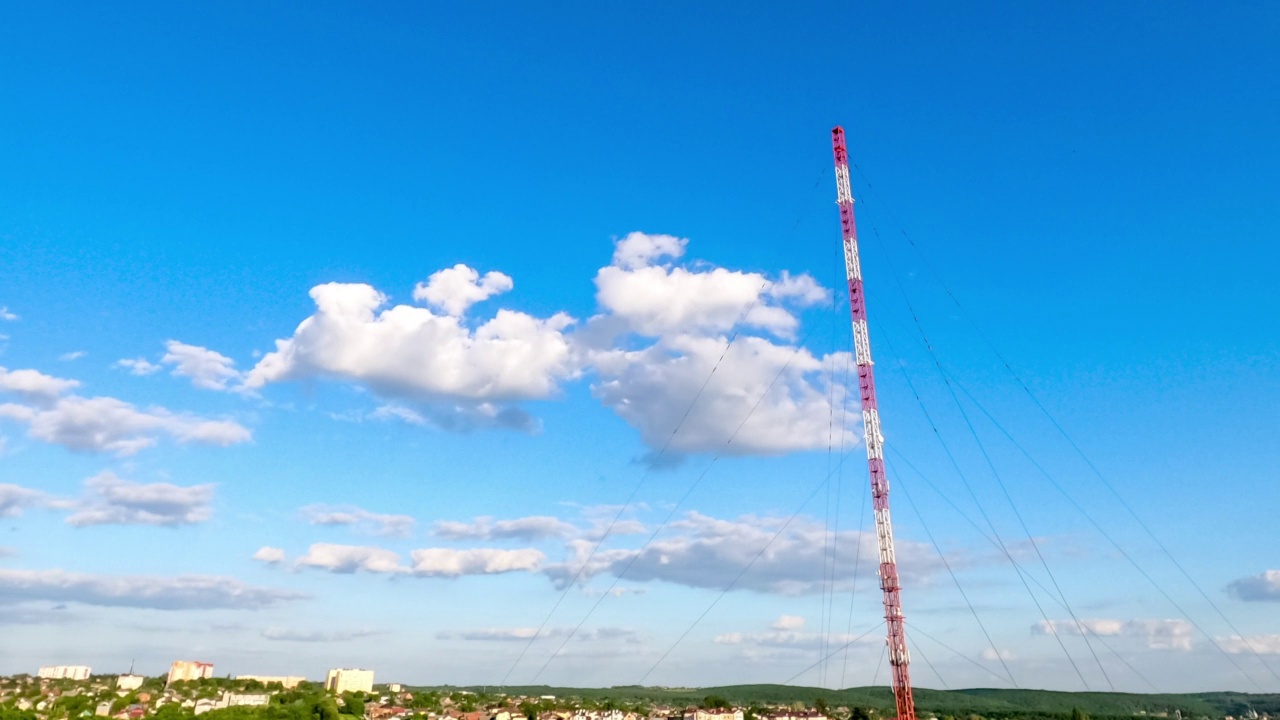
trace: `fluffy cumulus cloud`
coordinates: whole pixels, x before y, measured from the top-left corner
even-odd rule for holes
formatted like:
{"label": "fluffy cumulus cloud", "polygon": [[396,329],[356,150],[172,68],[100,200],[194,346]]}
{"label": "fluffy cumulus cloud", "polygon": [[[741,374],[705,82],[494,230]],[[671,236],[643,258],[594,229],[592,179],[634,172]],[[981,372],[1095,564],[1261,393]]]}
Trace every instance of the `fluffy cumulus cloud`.
{"label": "fluffy cumulus cloud", "polygon": [[425,284],[420,283],[414,288],[413,298],[441,310],[452,317],[461,317],[472,305],[504,292],[510,291],[514,286],[512,278],[500,272],[492,271],[482,276],[475,270],[463,264],[458,264],[453,267],[433,273]]}
{"label": "fluffy cumulus cloud", "polygon": [[80,382],[75,380],[54,377],[32,369],[9,370],[0,366],[0,390],[16,394],[28,400],[39,401],[52,399],[79,386]]}
{"label": "fluffy cumulus cloud", "polygon": [[85,397],[67,393],[79,385],[78,381],[51,377],[33,370],[8,371],[0,367],[0,392],[6,391],[18,395],[24,402],[0,403],[0,418],[27,425],[30,437],[83,452],[109,452],[121,455],[130,455],[153,445],[164,435],[183,443],[190,442],[223,446],[250,441],[252,435],[247,428],[231,420],[213,420],[189,414],[175,413],[161,407],[139,408],[124,401],[109,397]]}
{"label": "fluffy cumulus cloud", "polygon": [[161,358],[162,363],[173,366],[172,375],[189,378],[196,387],[213,390],[226,390],[242,379],[241,373],[235,369],[233,359],[207,348],[187,344],[174,340],[166,341],[166,354]]}
{"label": "fluffy cumulus cloud", "polygon": [[597,300],[607,316],[634,332],[650,336],[692,333],[725,333],[740,323],[788,336],[799,326],[799,319],[782,302],[801,307],[829,301],[829,293],[807,275],[793,277],[785,273],[777,282],[761,274],[706,267],[687,268],[673,263],[684,255],[688,240],[669,236],[633,232],[617,243],[612,264],[599,270],[595,279]]}
{"label": "fluffy cumulus cloud", "polygon": [[1192,648],[1195,633],[1194,628],[1188,621],[1180,619],[1083,619],[1078,622],[1071,620],[1055,620],[1041,621],[1032,627],[1033,633],[1043,635],[1088,635],[1121,637],[1139,640],[1146,648],[1165,650],[1169,649],[1186,651]]}
{"label": "fluffy cumulus cloud", "polygon": [[434,536],[449,540],[506,540],[533,541],[568,537],[579,532],[575,526],[558,518],[547,516],[531,516],[509,520],[495,520],[489,517],[477,518],[471,523],[448,521],[441,521],[436,523],[432,531]]}
{"label": "fluffy cumulus cloud", "polygon": [[514,549],[477,548],[465,549],[435,548],[418,549],[410,552],[411,564],[402,564],[399,553],[378,547],[316,543],[294,563],[297,567],[320,569],[335,573],[407,574],[423,577],[437,577],[454,578],[469,575],[487,575],[521,571],[530,572],[537,571],[546,557],[542,552],[534,549]]}
{"label": "fluffy cumulus cloud", "polygon": [[120,479],[110,472],[104,472],[85,481],[85,493],[77,511],[67,518],[66,523],[79,527],[108,524],[175,526],[200,523],[210,518],[214,485],[179,486],[167,483],[141,484]]}
{"label": "fluffy cumulus cloud", "polygon": [[333,506],[318,504],[306,506],[300,509],[300,513],[305,520],[314,525],[329,526],[346,526],[368,534],[384,536],[407,537],[411,534],[416,521],[408,515],[375,513],[355,506]]}
{"label": "fluffy cumulus cloud", "polygon": [[525,415],[511,412],[513,403],[552,396],[562,381],[576,373],[565,331],[574,321],[563,313],[544,319],[501,308],[493,318],[473,328],[460,318],[409,305],[388,306],[388,299],[369,285],[331,283],[311,289],[317,312],[302,322],[290,338],[277,340],[275,351],[267,354],[248,374],[244,383],[250,390],[286,380],[321,377],[357,382],[385,398],[416,403],[433,423],[451,429],[491,426],[529,427]]}
{"label": "fluffy cumulus cloud", "polygon": [[529,548],[510,550],[487,548],[463,549],[431,548],[411,551],[413,563],[412,572],[417,575],[425,576],[458,577],[464,575],[497,574],[522,571],[529,572],[537,571],[546,557],[541,551]]}
{"label": "fluffy cumulus cloud", "polygon": [[[562,587],[582,568],[581,580],[600,575],[624,576],[632,582],[659,581],[692,587],[722,590],[734,582],[733,589],[785,595],[799,595],[820,592],[830,578],[831,552],[840,568],[852,568],[860,551],[865,565],[876,553],[874,534],[851,531],[841,532],[833,544],[824,525],[816,520],[799,518],[783,529],[784,519],[747,517],[724,521],[692,511],[667,527],[672,534],[639,549],[610,549],[598,551],[587,561],[594,543],[583,540],[570,541],[572,556],[567,562],[548,565],[543,571]],[[928,545],[899,540],[896,547],[902,575],[914,582],[925,582],[941,567],[936,555]],[[959,552],[948,557],[954,568],[971,563],[971,559]]]}
{"label": "fluffy cumulus cloud", "polygon": [[310,546],[307,553],[295,561],[296,566],[303,568],[313,568],[335,573],[349,574],[359,571],[374,573],[399,573],[404,571],[399,555],[392,551],[376,547],[344,545],[327,543],[315,543]]}
{"label": "fluffy cumulus cloud", "polygon": [[665,448],[674,454],[723,450],[732,454],[774,454],[825,447],[830,442],[857,443],[854,415],[844,413],[845,387],[831,381],[851,362],[847,352],[819,358],[803,348],[781,340],[792,337],[800,322],[796,310],[829,300],[830,294],[810,277],[784,274],[775,280],[761,274],[675,264],[684,253],[687,240],[634,232],[617,243],[612,264],[600,270],[595,279],[601,312],[575,338],[596,378],[591,388],[598,399],[636,429],[649,448]]}
{"label": "fluffy cumulus cloud", "polygon": [[251,559],[271,565],[282,563],[286,557],[284,549],[268,546],[263,546],[256,551]]}
{"label": "fluffy cumulus cloud", "polygon": [[1235,580],[1228,584],[1226,589],[1228,594],[1235,599],[1244,601],[1257,602],[1280,602],[1280,570],[1268,570],[1256,575]]}
{"label": "fluffy cumulus cloud", "polygon": [[[331,283],[311,288],[316,311],[242,377],[249,391],[292,379],[323,378],[366,386],[383,402],[376,411],[358,414],[357,418],[388,419],[449,430],[507,427],[531,432],[540,426],[521,404],[554,397],[566,382],[588,376],[595,396],[640,433],[654,463],[677,462],[682,454],[723,450],[731,454],[775,454],[858,442],[859,413],[844,413],[845,385],[850,358],[846,352],[820,357],[795,343],[803,309],[830,302],[832,294],[810,276],[739,271],[686,260],[687,239],[634,232],[616,242],[612,260],[594,276],[598,312],[581,328],[564,312],[541,318],[503,307],[475,321],[467,316],[473,305],[514,289],[512,277],[497,271],[483,273],[461,264],[436,272],[413,290],[415,305],[394,303],[370,285]],[[241,378],[229,358],[202,348],[172,343],[165,362],[188,358],[174,370],[207,387],[229,387]]]}
{"label": "fluffy cumulus cloud", "polygon": [[303,594],[287,590],[251,586],[233,578],[214,576],[194,575],[173,577],[153,576],[124,576],[77,573],[60,570],[16,570],[0,569],[0,604],[40,601],[114,607],[127,607],[163,610],[212,609],[261,609],[304,598]]}

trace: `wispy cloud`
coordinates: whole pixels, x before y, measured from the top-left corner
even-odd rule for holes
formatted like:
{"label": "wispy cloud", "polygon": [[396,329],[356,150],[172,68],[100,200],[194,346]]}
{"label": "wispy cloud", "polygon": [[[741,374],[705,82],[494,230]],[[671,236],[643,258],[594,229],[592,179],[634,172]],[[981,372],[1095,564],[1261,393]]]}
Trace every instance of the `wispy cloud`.
{"label": "wispy cloud", "polygon": [[551,516],[530,516],[509,520],[495,520],[490,517],[480,517],[471,522],[438,521],[431,532],[434,536],[449,540],[508,540],[531,541],[569,537],[577,533],[577,528],[571,524]]}
{"label": "wispy cloud", "polygon": [[268,628],[261,631],[261,636],[266,639],[276,641],[299,642],[343,642],[385,634],[386,631],[367,629],[340,631],[309,631],[281,628]]}
{"label": "wispy cloud", "polygon": [[412,533],[416,520],[410,516],[399,514],[385,514],[372,512],[355,506],[333,506],[321,504],[315,504],[301,507],[299,512],[306,521],[314,525],[329,526],[345,526],[374,535],[400,537],[409,537]]}
{"label": "wispy cloud", "polygon": [[1080,636],[1084,634],[1133,638],[1139,640],[1149,649],[1191,650],[1195,634],[1194,628],[1188,621],[1180,619],[1083,619],[1077,622],[1073,620],[1051,620],[1038,622],[1031,628],[1034,634],[1050,635],[1055,634]]}
{"label": "wispy cloud", "polygon": [[162,610],[206,609],[261,609],[305,598],[304,594],[290,590],[256,587],[228,577],[197,575],[170,577],[159,576],[86,574],[53,569],[47,570],[20,570],[0,569],[0,604],[34,601],[67,602],[110,607],[129,607]]}
{"label": "wispy cloud", "polygon": [[242,379],[242,374],[234,367],[235,363],[231,358],[204,347],[184,343],[171,339],[165,343],[166,352],[160,363],[173,366],[172,375],[189,378],[194,386],[204,389],[223,391],[236,388]]}
{"label": "wispy cloud", "polygon": [[142,357],[130,359],[119,359],[113,366],[128,370],[132,375],[143,376],[150,375],[163,369],[161,365],[153,363]]}
{"label": "wispy cloud", "polygon": [[214,485],[179,486],[167,483],[143,484],[122,480],[110,472],[104,472],[85,481],[85,495],[79,504],[79,510],[66,519],[66,523],[79,527],[107,524],[175,526],[200,523],[210,518]]}

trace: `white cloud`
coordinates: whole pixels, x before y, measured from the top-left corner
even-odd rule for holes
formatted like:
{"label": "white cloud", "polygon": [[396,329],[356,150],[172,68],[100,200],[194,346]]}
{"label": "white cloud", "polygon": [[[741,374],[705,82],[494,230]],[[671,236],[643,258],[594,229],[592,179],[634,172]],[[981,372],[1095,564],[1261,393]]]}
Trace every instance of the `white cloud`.
{"label": "white cloud", "polygon": [[763,338],[740,336],[726,354],[726,340],[718,337],[677,336],[641,350],[596,352],[594,362],[600,380],[593,385],[593,394],[639,432],[649,448],[668,447],[668,452],[683,453],[721,451],[739,455],[773,454],[826,448],[829,444],[855,446],[861,441],[855,429],[861,423],[859,411],[841,412],[846,390],[840,386],[829,390],[822,375],[843,366],[848,354],[841,353],[819,361],[805,349],[775,344]]}
{"label": "white cloud", "polygon": [[281,628],[266,628],[261,633],[262,637],[269,640],[297,642],[342,642],[385,634],[385,631],[365,629],[342,631],[305,631]]}
{"label": "white cloud", "polygon": [[[593,394],[637,430],[650,449],[666,446],[672,454],[726,450],[729,454],[775,454],[826,447],[829,442],[857,444],[860,414],[841,412],[846,393],[842,384],[832,389],[828,380],[851,361],[847,352],[818,359],[809,350],[748,333],[754,327],[780,338],[791,338],[801,322],[795,310],[829,300],[829,293],[810,276],[784,273],[776,280],[761,274],[697,265],[656,264],[661,259],[679,260],[688,241],[633,232],[617,244],[613,264],[596,273],[597,299],[602,311],[574,336],[586,365],[596,373]],[[830,429],[832,416],[839,420],[833,435]],[[737,333],[731,348],[729,335]]]}
{"label": "white cloud", "polygon": [[688,240],[668,235],[655,235],[638,232],[632,232],[616,243],[612,264],[623,269],[636,269],[652,265],[656,261],[665,257],[675,259],[683,256]]}
{"label": "white cloud", "polygon": [[19,316],[11,311],[7,306],[0,306],[0,321],[15,321],[19,320]]}
{"label": "white cloud", "polygon": [[67,361],[73,361],[81,358],[87,355],[87,351],[71,351],[63,354],[59,356],[59,360],[66,362]]}
{"label": "white cloud", "polygon": [[436,522],[431,533],[437,537],[452,540],[509,540],[532,541],[568,537],[575,534],[578,530],[575,526],[552,516],[531,516],[516,519],[496,521],[489,517],[480,517],[469,523],[449,521]]}
{"label": "white cloud", "polygon": [[67,524],[79,527],[107,524],[175,526],[200,523],[209,519],[214,486],[210,484],[183,487],[167,483],[141,484],[122,480],[110,472],[104,472],[85,481],[85,496],[79,505],[79,510],[66,519]]}
{"label": "white cloud", "polygon": [[10,403],[0,405],[0,417],[27,424],[29,437],[64,446],[71,450],[85,452],[110,452],[119,455],[130,455],[155,444],[161,436],[167,436],[179,442],[226,446],[249,441],[252,435],[246,427],[229,420],[212,420],[188,414],[178,414],[157,406],[141,410],[126,402],[110,397],[86,398],[74,395],[60,398],[50,404],[31,406]]}
{"label": "white cloud", "polygon": [[299,510],[303,518],[313,525],[334,526],[349,526],[370,534],[384,536],[407,537],[411,534],[415,523],[414,518],[406,515],[376,513],[353,506],[332,506],[318,504],[305,506]]}
{"label": "white cloud", "polygon": [[[535,637],[548,640],[562,638],[570,634],[574,629],[567,627],[555,627],[543,628],[540,632],[534,627],[517,627],[515,628],[486,628],[458,631],[442,631],[436,634],[437,639],[446,640],[456,639],[472,641],[495,641],[499,642],[522,641],[527,642]],[[574,640],[580,642],[588,642],[620,640],[627,643],[638,643],[640,639],[636,631],[627,628],[615,627],[602,627],[590,629],[579,629],[573,633]]]}
{"label": "white cloud", "polygon": [[54,377],[32,369],[22,369],[10,371],[0,366],[0,391],[7,391],[21,396],[29,401],[48,401],[80,385],[79,381]]}
{"label": "white cloud", "polygon": [[1073,620],[1057,620],[1041,621],[1032,627],[1033,633],[1045,635],[1056,634],[1078,636],[1087,633],[1092,635],[1125,637],[1139,640],[1149,649],[1161,649],[1190,650],[1195,635],[1194,628],[1188,621],[1180,619],[1081,619],[1078,624]]}
{"label": "white cloud", "polygon": [[[796,518],[781,534],[777,534],[785,519],[745,517],[730,522],[691,512],[667,527],[670,535],[639,549],[610,549],[597,551],[581,573],[581,581],[602,574],[624,576],[632,582],[659,581],[699,588],[724,589],[737,579],[733,589],[785,595],[799,595],[820,592],[830,581],[830,554],[833,549],[839,567],[852,568],[860,545],[864,562],[876,556],[875,534],[844,530],[833,545],[825,524],[810,518]],[[909,582],[925,582],[942,567],[930,545],[898,539],[897,550],[901,571]],[[594,544],[583,539],[569,542],[574,555],[566,562],[547,566],[544,571],[559,587],[570,581],[584,563]],[[965,553],[948,554],[954,569],[973,562]],[[750,569],[738,578],[738,574],[750,564]]]}
{"label": "white cloud", "polygon": [[1280,634],[1264,634],[1250,636],[1246,638],[1236,635],[1216,639],[1218,643],[1226,652],[1233,654],[1251,654],[1255,653],[1272,655],[1280,654]]}
{"label": "white cloud", "polygon": [[256,551],[251,559],[272,565],[282,563],[285,559],[285,553],[284,549],[267,546],[263,546]]}
{"label": "white cloud", "polygon": [[805,618],[801,616],[787,615],[782,615],[770,626],[774,630],[785,631],[802,629],[806,623]]}
{"label": "white cloud", "polygon": [[538,570],[546,555],[535,549],[524,549],[508,550],[488,548],[459,549],[431,548],[412,551],[413,573],[422,576],[456,577],[466,575],[496,574],[521,571],[533,572]]}
{"label": "white cloud", "polygon": [[276,340],[276,350],[264,356],[246,377],[245,385],[253,390],[269,383],[313,377],[324,377],[360,383],[384,398],[405,400],[436,411],[437,415],[428,414],[435,424],[451,429],[502,426],[524,419],[504,412],[515,402],[549,397],[558,390],[560,382],[577,373],[564,332],[574,321],[563,313],[544,319],[501,308],[493,318],[472,329],[456,317],[436,315],[429,309],[405,305],[387,306],[387,298],[369,285],[331,283],[313,288],[310,292],[318,311],[301,323],[291,338]]}
{"label": "white cloud", "polygon": [[237,382],[241,380],[241,373],[234,368],[234,360],[208,348],[187,344],[174,340],[170,340],[165,343],[166,351],[160,362],[174,366],[172,375],[190,378],[194,386],[205,389],[216,390],[227,390],[229,382]]}
{"label": "white cloud", "polygon": [[294,562],[299,567],[314,568],[336,573],[348,574],[360,571],[372,573],[406,573],[406,568],[400,564],[400,556],[396,553],[382,548],[321,543],[316,543],[311,545],[307,553]]}
{"label": "white cloud", "polygon": [[411,552],[412,564],[408,566],[402,564],[399,555],[392,551],[375,547],[316,543],[311,546],[306,554],[295,562],[296,566],[320,569],[335,573],[349,574],[359,571],[380,574],[411,574],[422,577],[458,577],[468,575],[483,575],[522,571],[535,572],[546,557],[542,552],[532,549],[509,550],[488,548],[459,549],[437,548],[418,549]]}
{"label": "white cloud", "polygon": [[1232,598],[1243,601],[1256,602],[1280,602],[1280,570],[1267,570],[1256,575],[1238,579],[1228,584],[1226,591]]}
{"label": "white cloud", "polygon": [[47,507],[51,500],[50,496],[40,491],[12,484],[0,483],[0,518],[21,516],[24,510],[37,507]]}
{"label": "white cloud", "polygon": [[107,575],[77,573],[60,570],[14,570],[0,569],[0,604],[35,601],[50,602],[72,602],[97,606],[142,608],[164,610],[207,609],[260,609],[307,597],[294,591],[251,586],[233,578],[198,575],[172,577]]}
{"label": "white cloud", "polygon": [[114,363],[114,366],[126,369],[132,374],[138,376],[144,376],[152,374],[161,370],[162,366],[158,364],[154,364],[143,358],[121,359]]}
{"label": "white cloud", "polygon": [[413,298],[442,310],[452,317],[462,317],[470,306],[494,296],[511,290],[514,286],[512,278],[500,272],[492,271],[481,277],[477,271],[463,264],[458,264],[453,267],[433,273],[426,284],[420,283],[414,287]]}
{"label": "white cloud", "polygon": [[458,404],[434,403],[423,407],[422,411],[395,404],[382,405],[366,416],[371,420],[398,420],[415,426],[428,426],[447,431],[463,431],[485,428],[502,428],[531,433],[538,431],[541,426],[537,420],[517,407],[483,402]]}
{"label": "white cloud", "polygon": [[600,269],[596,275],[597,300],[609,317],[621,321],[627,330],[648,336],[663,336],[675,333],[723,333],[741,323],[784,335],[791,334],[800,323],[792,312],[769,301],[788,301],[800,307],[828,300],[829,294],[808,275],[792,276],[785,273],[776,282],[761,274],[702,267],[691,269],[675,265],[658,265],[653,262],[666,257],[677,260],[683,253],[688,240],[633,232],[617,244],[612,265]]}
{"label": "white cloud", "polygon": [[857,642],[868,644],[883,643],[882,639],[878,637],[840,633],[802,632],[805,622],[803,617],[783,615],[771,625],[771,630],[766,632],[732,632],[719,635],[714,638],[714,643],[722,645],[739,645],[790,651],[829,648],[833,649]]}
{"label": "white cloud", "polygon": [[1013,652],[1007,649],[997,650],[991,647],[986,647],[981,652],[981,658],[988,661],[1006,660],[1011,660],[1015,657]]}

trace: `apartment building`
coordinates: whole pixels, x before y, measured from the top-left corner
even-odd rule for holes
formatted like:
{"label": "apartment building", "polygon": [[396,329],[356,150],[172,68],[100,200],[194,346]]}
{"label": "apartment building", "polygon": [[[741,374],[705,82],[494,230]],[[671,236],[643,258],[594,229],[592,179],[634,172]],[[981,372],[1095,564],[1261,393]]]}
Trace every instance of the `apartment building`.
{"label": "apartment building", "polygon": [[326,690],[339,694],[346,692],[372,692],[374,674],[372,670],[340,668],[330,670],[327,675],[325,683]]}
{"label": "apartment building", "polygon": [[38,678],[49,679],[59,679],[86,680],[90,677],[91,671],[90,667],[84,666],[57,665],[55,666],[43,666],[38,669]]}
{"label": "apartment building", "polygon": [[211,678],[213,673],[213,664],[195,661],[174,661],[169,672],[166,685],[170,685],[175,682]]}

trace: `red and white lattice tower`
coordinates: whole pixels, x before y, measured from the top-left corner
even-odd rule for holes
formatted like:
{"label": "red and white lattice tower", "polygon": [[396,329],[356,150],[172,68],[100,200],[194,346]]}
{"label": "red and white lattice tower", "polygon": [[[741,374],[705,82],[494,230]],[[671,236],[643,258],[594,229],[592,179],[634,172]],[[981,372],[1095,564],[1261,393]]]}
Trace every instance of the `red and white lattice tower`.
{"label": "red and white lattice tower", "polygon": [[842,231],[855,354],[859,383],[867,455],[879,552],[879,577],[882,590],[887,628],[887,650],[892,669],[892,680],[898,720],[917,720],[909,674],[909,655],[906,642],[905,621],[901,606],[899,577],[896,563],[889,505],[889,488],[883,456],[883,440],[877,402],[867,320],[867,312],[860,266],[848,160],[843,128],[837,126],[831,131],[836,173],[837,195]]}

